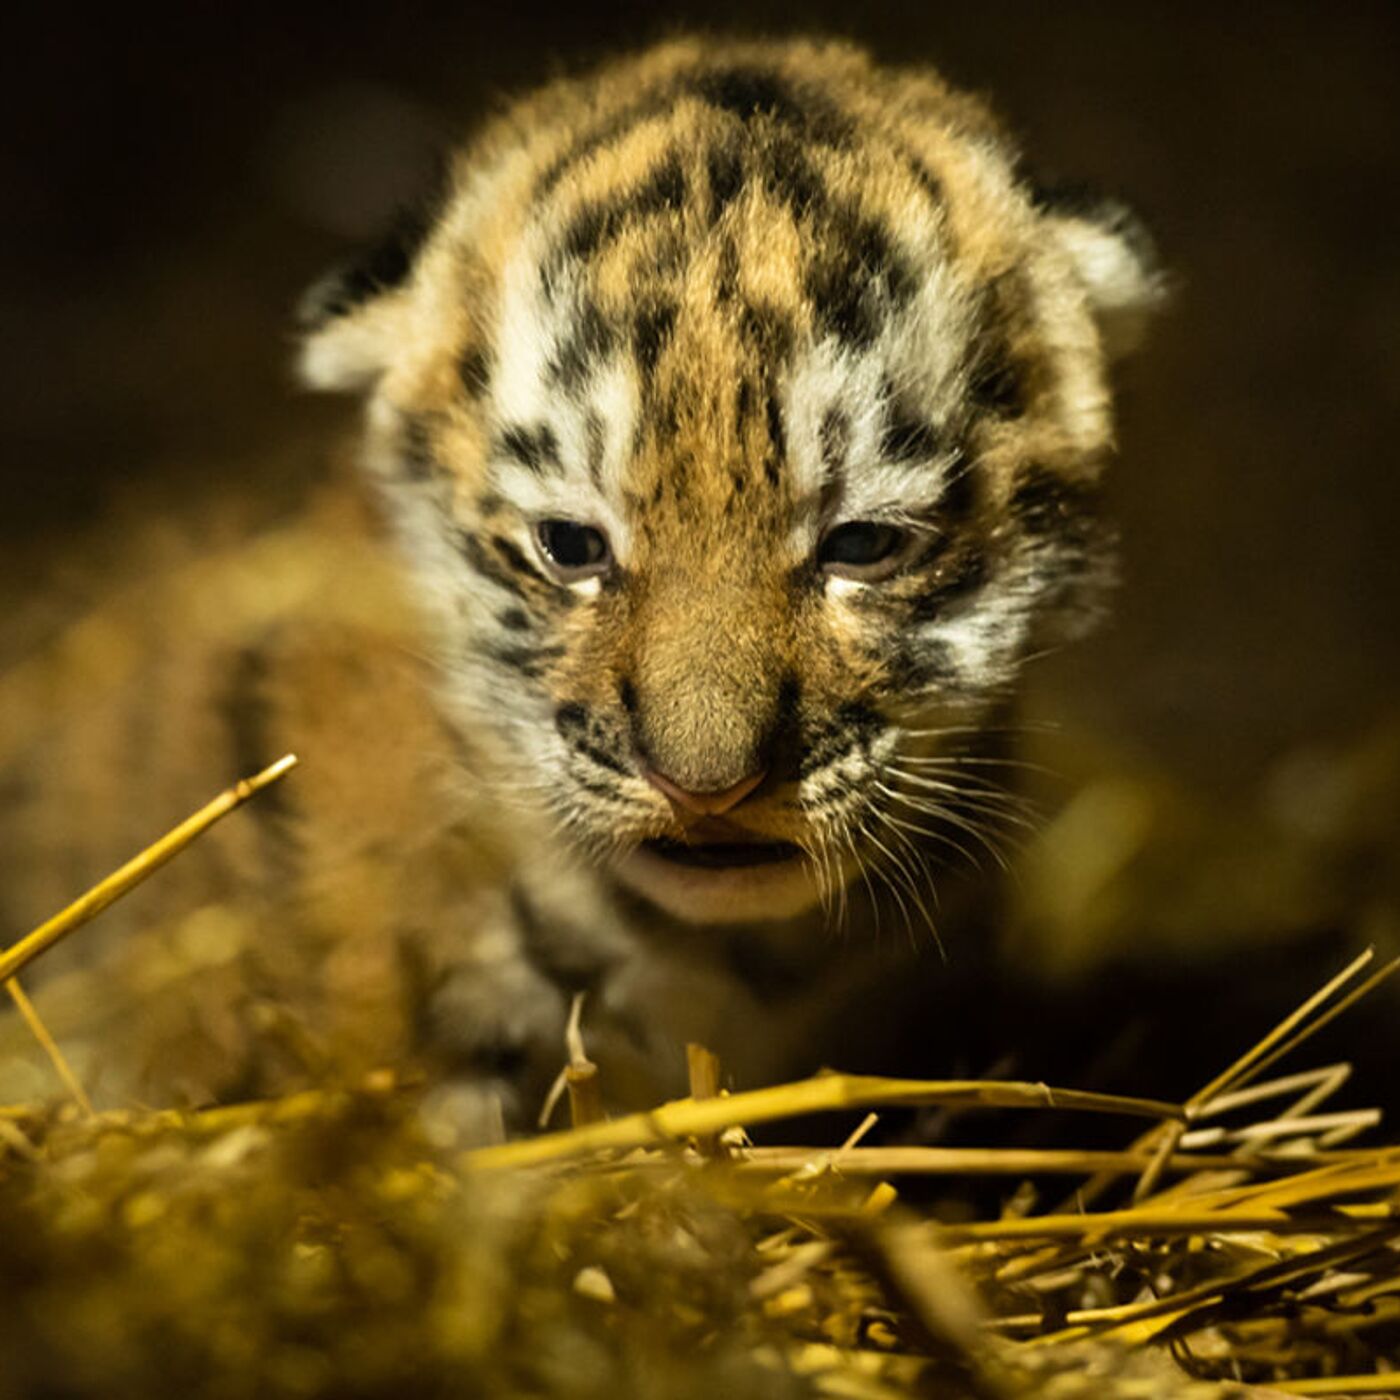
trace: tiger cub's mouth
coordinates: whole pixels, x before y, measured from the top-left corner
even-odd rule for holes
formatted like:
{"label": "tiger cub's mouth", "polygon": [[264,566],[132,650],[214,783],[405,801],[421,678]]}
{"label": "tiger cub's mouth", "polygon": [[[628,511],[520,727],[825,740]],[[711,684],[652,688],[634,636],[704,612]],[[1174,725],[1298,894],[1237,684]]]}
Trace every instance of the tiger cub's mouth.
{"label": "tiger cub's mouth", "polygon": [[690,923],[724,923],[792,917],[816,903],[819,891],[811,861],[796,843],[743,828],[736,823],[706,819],[670,834],[644,839],[613,868],[625,884],[666,911]]}
{"label": "tiger cub's mouth", "polygon": [[790,842],[760,840],[683,842],[665,838],[653,838],[642,842],[643,847],[655,856],[679,865],[708,869],[731,869],[776,864],[800,858],[802,851]]}

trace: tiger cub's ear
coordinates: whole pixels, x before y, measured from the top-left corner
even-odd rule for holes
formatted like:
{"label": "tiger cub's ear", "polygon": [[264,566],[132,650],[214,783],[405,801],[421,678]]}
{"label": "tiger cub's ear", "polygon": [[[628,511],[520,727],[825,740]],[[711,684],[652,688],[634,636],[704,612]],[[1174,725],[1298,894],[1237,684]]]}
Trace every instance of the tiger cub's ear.
{"label": "tiger cub's ear", "polygon": [[1033,191],[1034,201],[1043,214],[1047,231],[1067,256],[1099,325],[1105,351],[1110,360],[1136,347],[1168,292],[1168,281],[1160,266],[1155,242],[1140,219],[1125,204],[1080,187],[1036,187]]}
{"label": "tiger cub's ear", "polygon": [[446,176],[440,172],[431,195],[400,213],[385,236],[362,253],[333,267],[306,290],[296,308],[296,322],[302,337],[297,369],[303,382],[312,388],[330,391],[358,391],[369,387],[390,364],[396,346],[407,329],[404,291],[446,195]]}

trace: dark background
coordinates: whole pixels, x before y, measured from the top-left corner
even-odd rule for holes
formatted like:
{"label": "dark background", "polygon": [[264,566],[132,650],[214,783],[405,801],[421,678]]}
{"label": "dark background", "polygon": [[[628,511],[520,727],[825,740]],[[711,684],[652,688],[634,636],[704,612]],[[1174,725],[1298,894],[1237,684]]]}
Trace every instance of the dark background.
{"label": "dark background", "polygon": [[1113,626],[1050,669],[1058,704],[1078,723],[1210,790],[1253,783],[1302,742],[1343,743],[1389,714],[1396,696],[1397,397],[1400,393],[1400,225],[1395,212],[1400,10],[1396,5],[1148,6],[1088,3],[937,5],[732,4],[665,8],[611,2],[556,8],[526,1],[512,5],[220,6],[70,8],[8,27],[0,234],[0,371],[4,408],[0,493],[1,599],[45,586],[46,562],[80,526],[103,522],[134,484],[172,512],[213,483],[316,472],[318,452],[287,453],[347,417],[347,407],[302,396],[291,384],[289,310],[303,284],[416,190],[434,149],[506,92],[694,22],[739,31],[849,33],[889,60],[934,62],[958,83],[990,95],[1041,166],[1127,196],[1154,229],[1177,283],[1174,304],[1148,347],[1122,374],[1122,462],[1115,485],[1127,575]]}

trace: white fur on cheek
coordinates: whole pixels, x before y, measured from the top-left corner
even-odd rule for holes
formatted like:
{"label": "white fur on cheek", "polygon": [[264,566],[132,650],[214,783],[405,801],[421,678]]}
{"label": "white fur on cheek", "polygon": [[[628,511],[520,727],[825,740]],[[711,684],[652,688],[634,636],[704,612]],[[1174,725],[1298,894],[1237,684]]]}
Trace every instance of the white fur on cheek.
{"label": "white fur on cheek", "polygon": [[1031,620],[1036,601],[1032,578],[1022,567],[1010,567],[983,586],[976,596],[950,615],[924,627],[920,633],[921,640],[943,648],[947,655],[947,686],[950,691],[970,693],[994,688],[1013,680],[1031,627]]}

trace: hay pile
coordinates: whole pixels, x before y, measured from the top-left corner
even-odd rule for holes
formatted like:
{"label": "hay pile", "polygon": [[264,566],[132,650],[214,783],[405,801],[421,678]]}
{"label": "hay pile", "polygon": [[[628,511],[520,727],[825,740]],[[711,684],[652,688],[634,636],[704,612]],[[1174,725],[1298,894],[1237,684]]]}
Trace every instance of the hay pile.
{"label": "hay pile", "polygon": [[[693,1046],[691,1097],[623,1120],[603,1120],[584,1027],[573,1025],[562,1082],[576,1122],[572,1130],[463,1151],[442,1128],[440,1094],[382,1073],[349,1088],[199,1112],[89,1113],[75,1083],[68,1103],[0,1109],[0,1396],[613,1396],[1124,1397],[1400,1394],[1400,1148],[1354,1146],[1379,1115],[1330,1107],[1349,1074],[1344,1064],[1268,1077],[1276,1064],[1396,969],[1359,958],[1185,1104],[1078,1093],[1031,1083],[921,1082],[829,1074],[788,1086],[724,1095],[715,1058]],[[867,1146],[873,1119],[935,1104],[946,1110],[1117,1114],[1125,1124],[1121,1151]],[[0,958],[6,978],[155,866],[148,855]],[[857,1133],[828,1148],[755,1146],[753,1139],[789,1119],[835,1109],[869,1111]],[[1001,1211],[969,1219],[923,1204],[933,1177],[958,1186],[997,1178],[1009,1191]],[[260,778],[162,844],[163,859],[252,791]]]}

